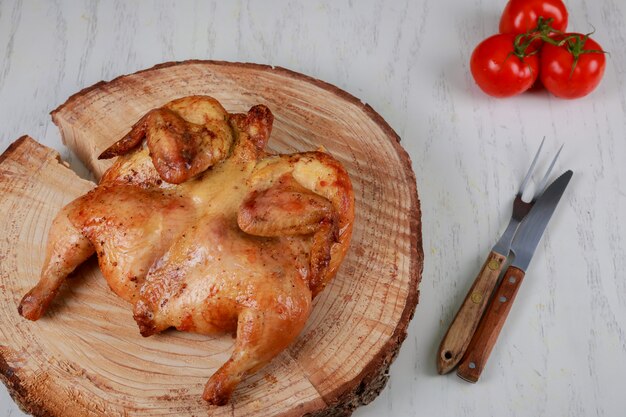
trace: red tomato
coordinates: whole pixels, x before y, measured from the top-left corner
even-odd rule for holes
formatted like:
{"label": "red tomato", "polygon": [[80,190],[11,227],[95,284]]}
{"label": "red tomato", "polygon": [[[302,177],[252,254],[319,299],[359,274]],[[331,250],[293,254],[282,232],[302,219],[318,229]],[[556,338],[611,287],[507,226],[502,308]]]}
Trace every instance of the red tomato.
{"label": "red tomato", "polygon": [[496,34],[482,41],[473,51],[470,62],[471,72],[477,84],[485,93],[495,97],[509,97],[524,92],[532,86],[538,75],[539,64],[537,55],[525,56],[519,52],[514,51],[514,41],[516,34]]}
{"label": "red tomato", "polygon": [[595,89],[602,79],[605,67],[605,56],[600,45],[590,38],[585,39],[585,35],[577,34],[567,34],[566,36],[576,35],[575,39],[570,40],[562,46],[557,46],[545,43],[541,52],[541,64],[540,79],[547,90],[557,97],[571,99],[585,96]]}
{"label": "red tomato", "polygon": [[537,27],[539,16],[547,19],[552,17],[553,21],[551,24],[552,28],[561,31],[566,31],[568,20],[568,13],[562,0],[510,0],[507,4],[501,17],[499,29],[501,33],[513,33],[517,34],[524,33]]}

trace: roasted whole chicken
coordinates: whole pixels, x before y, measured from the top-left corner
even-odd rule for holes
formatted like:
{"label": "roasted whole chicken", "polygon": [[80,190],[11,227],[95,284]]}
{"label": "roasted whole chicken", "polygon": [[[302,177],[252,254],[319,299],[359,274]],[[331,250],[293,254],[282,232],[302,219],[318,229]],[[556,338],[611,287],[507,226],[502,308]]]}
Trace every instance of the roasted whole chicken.
{"label": "roasted whole chicken", "polygon": [[176,100],[149,112],[135,124],[127,135],[103,152],[100,158],[119,157],[94,189],[65,206],[52,223],[40,281],[22,298],[18,312],[27,319],[37,320],[44,314],[68,274],[96,252],[101,270],[112,291],[133,305],[133,315],[142,336],[150,336],[169,328],[205,334],[230,332],[237,335],[232,357],[208,380],[202,397],[211,404],[224,405],[241,379],[264,366],[296,338],[310,315],[312,300],[334,276],[348,249],[354,215],[353,191],[348,174],[339,162],[323,151],[276,155],[263,151],[272,131],[273,115],[266,106],[253,106],[246,114],[228,114],[216,99],[205,96],[192,96]]}

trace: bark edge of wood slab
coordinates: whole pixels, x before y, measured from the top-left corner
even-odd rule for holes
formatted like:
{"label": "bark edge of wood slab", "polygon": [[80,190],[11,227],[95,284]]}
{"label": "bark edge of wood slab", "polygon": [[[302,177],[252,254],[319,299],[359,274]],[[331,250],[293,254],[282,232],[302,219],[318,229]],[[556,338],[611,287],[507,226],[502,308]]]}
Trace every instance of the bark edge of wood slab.
{"label": "bark edge of wood slab", "polygon": [[[312,150],[322,146],[342,162],[350,174],[355,189],[356,213],[352,245],[336,278],[316,299],[313,313],[299,338],[269,365],[244,381],[227,407],[210,407],[199,398],[206,379],[216,368],[221,355],[228,355],[232,340],[229,336],[212,338],[174,332],[141,340],[129,307],[106,287],[94,261],[77,271],[76,288],[65,288],[41,322],[29,323],[19,317],[16,308],[22,291],[37,280],[42,260],[38,253],[30,254],[31,262],[12,276],[29,271],[17,283],[17,293],[0,286],[0,312],[7,307],[7,330],[0,329],[0,374],[13,398],[24,410],[37,416],[108,415],[150,415],[166,408],[178,416],[209,412],[213,415],[350,415],[355,408],[373,401],[387,383],[389,369],[405,337],[418,300],[423,261],[420,206],[411,161],[392,128],[371,107],[337,87],[287,69],[256,64],[209,61],[171,62],[89,87],[76,94],[52,112],[53,120],[61,130],[63,140],[98,178],[111,162],[96,160],[99,153],[121,137],[143,113],[174,98],[200,93],[216,97],[229,112],[243,111],[252,104],[267,104],[276,117],[269,147],[280,152]],[[8,333],[27,334],[31,343],[34,329],[40,339],[59,334],[68,338],[79,336],[77,351],[91,339],[89,355],[68,361],[56,347],[56,337],[43,367],[29,370],[28,352],[10,345]],[[99,364],[116,344],[125,344],[142,352],[163,349],[158,358],[147,365],[139,352],[129,373],[143,389],[129,385],[125,391],[116,391],[118,366],[108,361],[107,374],[99,373]],[[75,312],[87,308],[96,311],[85,320],[96,320],[103,304],[110,323],[100,323],[86,335],[78,332]],[[23,138],[4,153],[0,173],[16,155],[16,149],[37,143]],[[31,213],[25,229],[7,228],[23,238],[32,238],[32,222],[38,218]],[[55,375],[49,371],[61,371],[73,384],[66,391],[57,389]],[[190,365],[175,376],[181,381],[170,386],[167,372],[177,368],[168,362]],[[143,367],[165,372],[160,379],[143,381]],[[65,200],[43,206],[54,215]],[[131,361],[125,352],[119,352],[122,361]],[[373,169],[385,165],[384,176]],[[37,144],[57,159],[57,153]],[[186,349],[186,353],[174,355],[175,349]],[[0,174],[0,186],[4,186],[5,176]],[[155,394],[145,388],[156,385]]]}

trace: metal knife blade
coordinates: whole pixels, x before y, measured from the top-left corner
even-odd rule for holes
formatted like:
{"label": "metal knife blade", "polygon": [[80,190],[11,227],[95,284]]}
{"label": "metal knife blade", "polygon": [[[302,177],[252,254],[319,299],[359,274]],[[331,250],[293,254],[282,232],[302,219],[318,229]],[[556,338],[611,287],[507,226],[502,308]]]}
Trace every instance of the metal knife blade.
{"label": "metal knife blade", "polygon": [[537,246],[553,213],[565,190],[573,174],[572,170],[568,170],[558,178],[551,184],[537,201],[525,219],[519,227],[511,246],[511,251],[515,254],[515,258],[511,265],[525,271],[527,268],[535,252]]}

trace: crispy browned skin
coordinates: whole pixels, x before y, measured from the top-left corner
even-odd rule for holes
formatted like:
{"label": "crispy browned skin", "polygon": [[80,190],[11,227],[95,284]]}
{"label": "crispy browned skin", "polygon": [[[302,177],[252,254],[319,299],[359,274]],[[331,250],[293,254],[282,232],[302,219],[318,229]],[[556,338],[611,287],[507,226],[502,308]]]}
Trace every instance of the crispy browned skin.
{"label": "crispy browned skin", "polygon": [[22,300],[18,311],[27,319],[36,320],[43,315],[68,274],[95,252],[102,272],[113,292],[133,304],[134,317],[142,335],[149,336],[171,327],[198,333],[236,332],[237,339],[231,358],[208,380],[203,397],[212,404],[225,405],[242,377],[262,367],[291,343],[301,330],[310,314],[312,300],[334,276],[348,248],[354,215],[352,187],[347,173],[335,159],[322,151],[285,155],[269,155],[263,150],[271,132],[273,116],[265,106],[255,106],[246,114],[229,114],[211,97],[195,96],[173,101],[143,117],[127,135],[103,153],[102,157],[120,156],[95,189],[67,205],[52,223],[41,280]]}
{"label": "crispy browned skin", "polygon": [[[102,153],[98,159],[105,159],[125,154],[139,146],[146,137],[153,166],[163,180],[173,184],[183,183],[226,157],[233,140],[232,132],[228,123],[230,116],[214,98],[195,96],[173,101],[160,108],[151,111],[135,124],[128,134]],[[262,123],[262,119],[258,118],[258,123]]]}

